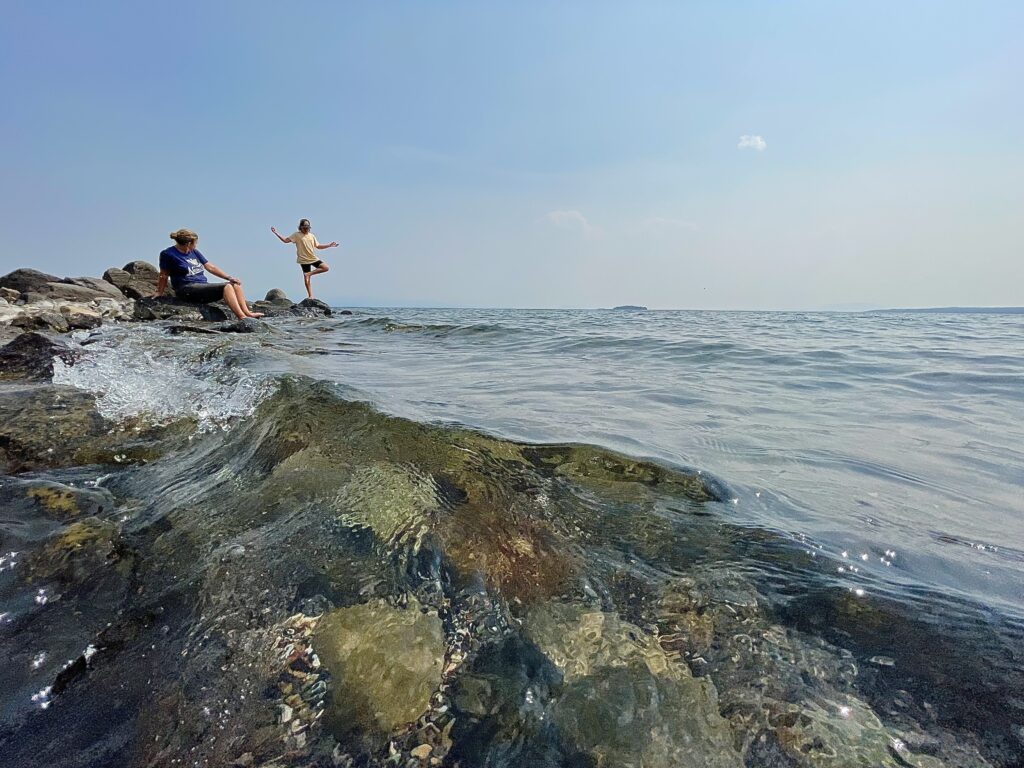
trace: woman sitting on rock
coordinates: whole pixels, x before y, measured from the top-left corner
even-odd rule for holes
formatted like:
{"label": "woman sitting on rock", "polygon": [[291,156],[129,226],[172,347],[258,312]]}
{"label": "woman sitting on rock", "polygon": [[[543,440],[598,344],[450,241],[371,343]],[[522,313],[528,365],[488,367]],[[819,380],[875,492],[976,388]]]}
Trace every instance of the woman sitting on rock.
{"label": "woman sitting on rock", "polygon": [[[177,297],[185,302],[205,304],[223,299],[238,319],[263,317],[262,313],[250,312],[241,287],[241,281],[227,274],[206,259],[195,247],[199,236],[189,229],[180,229],[169,234],[176,244],[160,252],[159,263],[160,272],[155,297],[163,296],[169,279]],[[226,283],[208,283],[203,270],[229,281]]]}

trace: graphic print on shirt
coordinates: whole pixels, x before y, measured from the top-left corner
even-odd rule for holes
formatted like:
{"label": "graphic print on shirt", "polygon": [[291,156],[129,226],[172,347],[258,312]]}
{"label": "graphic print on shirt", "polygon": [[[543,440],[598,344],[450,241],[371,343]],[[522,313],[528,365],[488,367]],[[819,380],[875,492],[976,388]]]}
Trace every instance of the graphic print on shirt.
{"label": "graphic print on shirt", "polygon": [[202,263],[195,257],[189,257],[184,260],[188,266],[187,277],[192,277],[203,272],[204,270]]}

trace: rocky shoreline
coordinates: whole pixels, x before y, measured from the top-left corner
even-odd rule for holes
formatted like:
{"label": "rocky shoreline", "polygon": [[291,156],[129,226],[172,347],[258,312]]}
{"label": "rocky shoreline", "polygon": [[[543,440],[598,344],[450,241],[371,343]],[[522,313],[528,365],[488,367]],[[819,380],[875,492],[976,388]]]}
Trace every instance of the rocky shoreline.
{"label": "rocky shoreline", "polygon": [[[101,277],[59,277],[28,268],[18,269],[0,277],[0,342],[10,341],[12,337],[27,332],[43,332],[63,334],[78,330],[90,330],[110,322],[141,322],[165,320],[228,324],[204,329],[216,331],[252,331],[260,326],[254,322],[235,322],[228,306],[220,301],[205,305],[189,303],[177,299],[169,286],[164,297],[154,298],[159,272],[155,266],[145,261],[133,261],[120,268],[111,267]],[[250,308],[268,318],[286,316],[314,317],[333,315],[327,303],[314,299],[293,303],[281,289],[271,289],[262,301],[250,302]]]}

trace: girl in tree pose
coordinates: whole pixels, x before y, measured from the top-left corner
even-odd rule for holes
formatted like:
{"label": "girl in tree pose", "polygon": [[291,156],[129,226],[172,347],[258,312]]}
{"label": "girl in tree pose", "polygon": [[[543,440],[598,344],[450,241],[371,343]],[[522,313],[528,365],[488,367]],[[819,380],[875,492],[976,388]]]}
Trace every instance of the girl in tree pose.
{"label": "girl in tree pose", "polygon": [[311,230],[311,222],[307,219],[300,219],[298,226],[298,231],[287,237],[282,237],[272,225],[271,230],[282,243],[291,243],[295,245],[297,254],[297,263],[301,266],[307,296],[312,299],[311,278],[312,276],[329,272],[329,265],[316,255],[316,251],[339,246],[338,242],[333,242],[326,244],[320,244]]}

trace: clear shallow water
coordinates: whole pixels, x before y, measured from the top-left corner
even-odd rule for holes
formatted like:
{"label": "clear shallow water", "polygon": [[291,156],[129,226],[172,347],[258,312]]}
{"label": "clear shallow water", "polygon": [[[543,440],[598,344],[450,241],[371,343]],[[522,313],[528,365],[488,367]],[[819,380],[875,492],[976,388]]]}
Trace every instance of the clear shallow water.
{"label": "clear shallow water", "polygon": [[840,576],[861,587],[908,597],[921,587],[970,598],[1024,616],[1024,356],[1024,316],[997,315],[461,310],[363,310],[351,317],[307,324],[300,338],[283,343],[278,367],[352,385],[386,410],[415,419],[465,424],[518,440],[585,442],[708,471],[727,484],[736,500],[732,517],[809,539],[851,563]]}
{"label": "clear shallow water", "polygon": [[1024,624],[1020,592],[1020,368],[1012,352],[1021,324],[1005,317],[399,310],[311,320],[275,319],[258,333],[238,335],[157,323],[80,333],[80,359],[55,366],[55,386],[23,384],[0,387],[0,449],[12,475],[0,476],[0,652],[11,660],[0,673],[0,748],[16,765],[225,765],[420,765],[423,748],[450,766],[710,765],[737,766],[1014,766],[1024,760]]}

